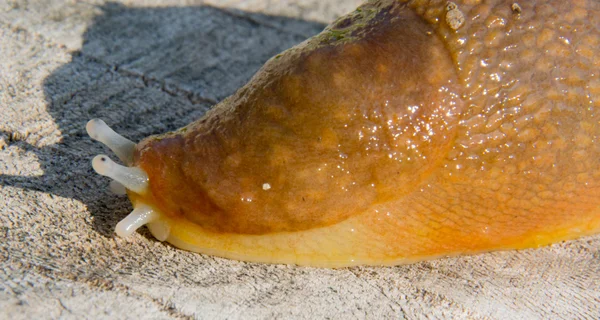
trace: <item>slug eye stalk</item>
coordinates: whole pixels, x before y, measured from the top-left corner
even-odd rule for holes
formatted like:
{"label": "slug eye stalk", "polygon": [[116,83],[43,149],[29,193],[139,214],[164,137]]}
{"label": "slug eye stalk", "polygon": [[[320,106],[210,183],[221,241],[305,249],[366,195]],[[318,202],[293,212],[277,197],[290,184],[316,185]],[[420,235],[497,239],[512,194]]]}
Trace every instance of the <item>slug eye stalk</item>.
{"label": "slug eye stalk", "polygon": [[[114,162],[106,155],[96,155],[92,161],[92,167],[98,174],[109,177],[113,179],[110,184],[111,191],[117,194],[126,194],[128,190],[138,195],[143,195],[148,192],[149,180],[145,171],[139,168],[120,165]],[[160,221],[160,213],[144,203],[136,202],[134,205],[134,210],[125,218],[118,223],[115,230],[116,234],[121,237],[125,237],[129,236],[139,228],[147,223],[151,231],[158,240],[163,241],[168,238],[170,228],[168,224]],[[114,131],[103,121],[99,119],[94,119],[87,122],[86,129],[91,138],[101,142],[112,150],[119,158],[123,162],[128,165],[133,164],[133,154],[135,147],[135,143],[125,138]]]}
{"label": "slug eye stalk", "polygon": [[131,165],[133,158],[133,154],[135,147],[135,143],[125,138],[114,131],[101,119],[91,119],[86,126],[86,131],[91,138],[102,143],[111,149],[125,165]]}
{"label": "slug eye stalk", "polygon": [[92,165],[94,169],[98,174],[109,177],[113,179],[126,188],[138,194],[143,194],[147,191],[148,185],[148,177],[143,170],[135,167],[126,167],[113,162],[107,155],[97,155],[92,161]]}

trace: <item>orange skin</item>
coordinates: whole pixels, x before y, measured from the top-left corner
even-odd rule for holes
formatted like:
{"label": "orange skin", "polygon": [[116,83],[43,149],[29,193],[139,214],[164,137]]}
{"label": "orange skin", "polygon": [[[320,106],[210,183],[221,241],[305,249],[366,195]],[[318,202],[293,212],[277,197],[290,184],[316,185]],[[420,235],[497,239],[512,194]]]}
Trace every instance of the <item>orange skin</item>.
{"label": "orange skin", "polygon": [[148,138],[137,145],[133,163],[148,173],[151,191],[140,196],[129,193],[134,203],[150,204],[172,228],[167,241],[186,249],[238,259],[335,267],[360,264],[401,264],[441,256],[504,249],[529,248],[600,231],[600,149],[596,141],[600,131],[600,102],[599,57],[594,54],[600,44],[600,7],[593,1],[525,1],[516,9],[511,1],[455,1],[464,19],[459,26],[449,24],[446,1],[404,1],[374,0],[332,24],[322,33],[268,61],[248,84],[207,113],[203,118],[175,132]]}

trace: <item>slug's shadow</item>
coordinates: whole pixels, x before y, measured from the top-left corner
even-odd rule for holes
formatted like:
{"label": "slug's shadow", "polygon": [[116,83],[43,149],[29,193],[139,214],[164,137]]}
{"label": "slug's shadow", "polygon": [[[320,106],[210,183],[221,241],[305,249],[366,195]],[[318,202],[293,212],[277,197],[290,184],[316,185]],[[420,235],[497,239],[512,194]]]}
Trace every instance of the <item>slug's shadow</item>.
{"label": "slug's shadow", "polygon": [[[215,103],[232,93],[246,82],[267,59],[323,29],[322,24],[294,19],[219,9],[207,6],[147,8],[131,8],[115,3],[110,3],[101,7],[101,12],[89,25],[84,35],[82,49],[72,55],[71,62],[60,67],[44,80],[44,90],[48,110],[61,134],[61,142],[50,146],[38,147],[19,138],[5,140],[23,150],[35,153],[44,175],[34,177],[0,174],[0,185],[44,192],[81,201],[86,205],[93,217],[93,229],[106,236],[112,236],[115,224],[132,209],[127,198],[111,194],[108,190],[109,179],[97,175],[91,168],[90,160],[95,154],[106,153],[116,160],[115,156],[98,142],[93,142],[85,133],[85,124],[91,118],[102,118],[116,131],[136,142],[149,135],[175,129],[195,120]],[[0,135],[11,136],[8,132],[0,132]]]}

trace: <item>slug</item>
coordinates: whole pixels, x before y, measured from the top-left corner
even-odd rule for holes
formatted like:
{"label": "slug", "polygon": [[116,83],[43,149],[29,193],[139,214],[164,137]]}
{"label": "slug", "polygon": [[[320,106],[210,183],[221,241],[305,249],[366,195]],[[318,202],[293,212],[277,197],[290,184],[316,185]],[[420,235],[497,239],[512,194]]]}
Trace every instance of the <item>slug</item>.
{"label": "slug", "polygon": [[115,180],[112,188],[126,190],[135,210],[115,227],[117,235],[126,237],[145,224],[156,238],[186,250],[246,261],[330,267],[361,265],[399,265],[439,257],[499,250],[532,248],[600,232],[600,54],[600,2],[588,0],[546,1],[466,0],[450,2],[438,0],[375,0],[336,20],[321,33],[270,59],[246,85],[211,109],[202,118],[174,132],[149,137],[136,144],[117,134],[99,119],[87,123],[88,135],[111,148],[126,166],[118,165],[102,154],[93,159],[94,170]]}

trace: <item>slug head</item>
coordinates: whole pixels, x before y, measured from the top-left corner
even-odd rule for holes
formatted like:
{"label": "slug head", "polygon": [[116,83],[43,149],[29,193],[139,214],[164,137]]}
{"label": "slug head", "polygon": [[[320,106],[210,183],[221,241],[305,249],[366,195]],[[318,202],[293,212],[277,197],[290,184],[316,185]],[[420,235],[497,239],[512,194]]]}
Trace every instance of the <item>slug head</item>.
{"label": "slug head", "polygon": [[259,234],[305,230],[335,224],[362,213],[372,205],[400,198],[408,194],[435,169],[450,147],[462,106],[452,60],[430,26],[414,13],[401,5],[375,7],[365,6],[350,18],[338,22],[318,36],[270,60],[245,87],[218,105],[203,118],[176,132],[144,140],[136,148],[133,162],[149,175],[150,204],[171,217],[187,219],[207,230],[224,233]]}

